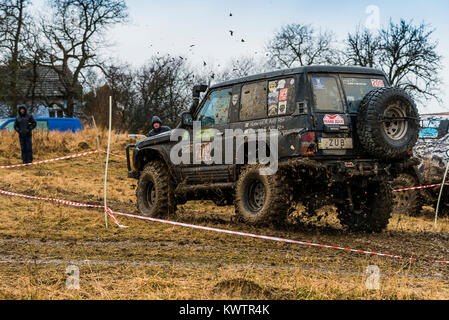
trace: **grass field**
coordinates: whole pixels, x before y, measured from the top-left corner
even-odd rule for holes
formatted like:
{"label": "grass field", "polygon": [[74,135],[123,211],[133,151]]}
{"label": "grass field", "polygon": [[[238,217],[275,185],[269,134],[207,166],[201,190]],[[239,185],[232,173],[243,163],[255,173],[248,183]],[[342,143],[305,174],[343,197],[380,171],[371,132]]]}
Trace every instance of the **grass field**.
{"label": "grass field", "polygon": [[[0,299],[449,299],[449,265],[426,262],[432,259],[449,260],[449,218],[442,218],[437,233],[433,228],[433,211],[427,207],[420,217],[394,216],[387,231],[381,234],[349,234],[343,231],[336,218],[333,207],[323,208],[329,214],[321,219],[305,220],[300,223],[279,228],[269,227],[256,228],[232,221],[234,211],[232,207],[219,208],[209,201],[190,202],[180,207],[178,214],[169,218],[177,221],[227,229],[399,255],[416,258],[421,261],[413,262],[326,249],[280,243],[171,226],[119,217],[119,221],[130,228],[120,230],[109,219],[109,229],[105,228],[102,210],[73,208],[52,203],[0,196]],[[104,153],[32,167],[0,170],[0,189],[30,195],[55,198],[92,204],[103,204]],[[34,138],[35,161],[97,149],[95,130],[87,130],[81,134],[37,133]],[[136,214],[135,196],[136,180],[128,179],[125,161],[119,157],[111,159],[108,193],[109,205],[113,210]],[[21,163],[17,136],[3,131],[0,135],[0,165]],[[66,267],[77,265],[80,271],[80,290],[66,289]],[[380,290],[368,290],[365,284],[368,276],[366,268],[374,264],[380,268]],[[135,141],[114,135],[112,151],[123,156],[125,145]],[[106,133],[100,132],[100,147],[105,149]]]}

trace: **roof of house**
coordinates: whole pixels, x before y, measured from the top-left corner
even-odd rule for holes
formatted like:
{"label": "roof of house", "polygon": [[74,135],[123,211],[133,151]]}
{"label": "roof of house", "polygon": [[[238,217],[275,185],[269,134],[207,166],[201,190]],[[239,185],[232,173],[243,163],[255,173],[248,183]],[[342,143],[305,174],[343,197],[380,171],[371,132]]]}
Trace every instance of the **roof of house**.
{"label": "roof of house", "polygon": [[[64,97],[66,92],[64,84],[61,80],[58,72],[54,69],[50,67],[39,66],[35,68],[28,66],[20,70],[19,77],[19,86],[21,93],[24,97],[32,97],[34,88],[34,96],[37,98],[51,99]],[[0,76],[3,76],[4,80],[7,75],[8,69],[5,67],[0,67]],[[72,81],[72,74],[70,70],[67,70],[66,77],[67,81]],[[80,85],[78,89],[82,93],[82,88]],[[62,71],[62,66],[57,68]]]}

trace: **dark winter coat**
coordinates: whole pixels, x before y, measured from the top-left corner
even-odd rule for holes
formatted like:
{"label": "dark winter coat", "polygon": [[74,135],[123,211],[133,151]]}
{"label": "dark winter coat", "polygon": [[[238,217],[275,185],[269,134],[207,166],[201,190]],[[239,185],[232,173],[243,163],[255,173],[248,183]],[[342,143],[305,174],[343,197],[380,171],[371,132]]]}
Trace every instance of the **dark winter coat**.
{"label": "dark winter coat", "polygon": [[[14,126],[15,131],[18,132],[21,137],[30,136],[31,136],[33,130],[36,128],[37,124],[33,116],[29,115],[26,108],[24,107],[20,107],[19,109],[19,113],[15,121]],[[22,109],[26,110],[25,111],[24,115],[21,115],[20,110]]]}
{"label": "dark winter coat", "polygon": [[[152,121],[152,129],[149,133],[149,135],[150,137],[161,134],[162,133],[167,132],[171,130],[170,128],[166,126],[162,126],[162,122],[160,118],[157,116],[153,116]],[[154,124],[159,122],[160,126],[158,129],[156,129],[154,128]]]}

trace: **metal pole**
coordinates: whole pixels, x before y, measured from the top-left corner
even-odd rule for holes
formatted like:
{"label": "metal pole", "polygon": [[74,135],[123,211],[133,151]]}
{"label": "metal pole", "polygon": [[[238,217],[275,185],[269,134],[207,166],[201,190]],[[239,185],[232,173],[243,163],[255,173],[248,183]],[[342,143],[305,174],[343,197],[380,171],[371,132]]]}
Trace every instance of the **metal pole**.
{"label": "metal pole", "polygon": [[105,167],[104,188],[104,197],[105,217],[105,223],[107,229],[108,227],[108,215],[106,211],[108,207],[107,206],[107,187],[108,167],[110,151],[111,136],[112,118],[112,96],[110,96],[109,103],[109,130],[108,137],[107,154]]}
{"label": "metal pole", "polygon": [[440,192],[436,209],[435,216],[435,222],[434,227],[436,232],[437,226],[439,209],[442,196],[444,187],[449,169],[449,158],[448,161],[445,172],[443,181],[441,187]]}

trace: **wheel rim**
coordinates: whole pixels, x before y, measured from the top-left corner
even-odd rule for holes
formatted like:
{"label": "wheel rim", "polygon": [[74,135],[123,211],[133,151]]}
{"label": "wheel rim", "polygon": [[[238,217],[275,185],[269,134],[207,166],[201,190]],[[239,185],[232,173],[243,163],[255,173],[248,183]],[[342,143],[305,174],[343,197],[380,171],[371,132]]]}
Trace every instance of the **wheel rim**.
{"label": "wheel rim", "polygon": [[[407,120],[394,120],[388,121],[383,122],[383,128],[386,135],[391,139],[396,141],[402,139],[406,135],[408,128],[408,124]],[[407,116],[406,107],[404,104],[399,101],[387,107],[384,113],[384,117],[391,118],[404,118]]]}
{"label": "wheel rim", "polygon": [[156,189],[154,184],[153,181],[148,181],[145,188],[145,205],[147,208],[151,208],[154,206],[156,199]]}
{"label": "wheel rim", "polygon": [[263,183],[259,180],[254,180],[249,183],[249,184],[247,188],[247,197],[249,206],[252,212],[257,213],[264,207],[266,200],[266,189]]}

